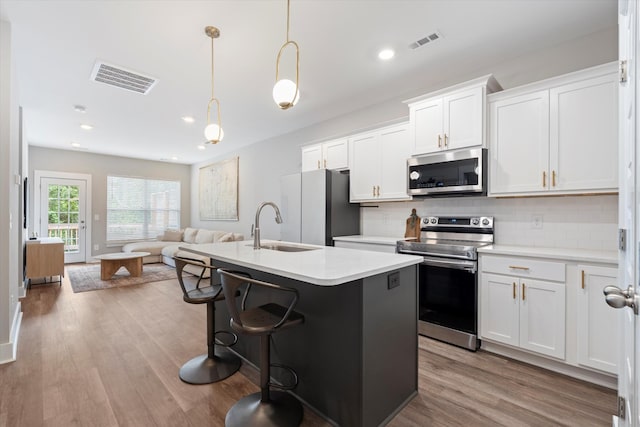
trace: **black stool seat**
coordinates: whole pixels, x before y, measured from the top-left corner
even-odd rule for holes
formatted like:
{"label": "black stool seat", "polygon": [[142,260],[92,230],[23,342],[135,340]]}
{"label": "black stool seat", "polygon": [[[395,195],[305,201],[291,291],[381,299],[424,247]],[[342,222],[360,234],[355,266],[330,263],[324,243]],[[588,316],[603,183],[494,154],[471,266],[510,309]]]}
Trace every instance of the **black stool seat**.
{"label": "black stool seat", "polygon": [[[270,344],[271,334],[304,323],[304,316],[294,310],[298,300],[298,293],[296,289],[241,276],[234,272],[218,269],[225,299],[231,318],[230,324],[233,330],[243,334],[260,336],[260,392],[249,395],[241,399],[228,411],[225,421],[225,427],[265,426],[270,427],[291,427],[300,425],[303,415],[303,408],[299,401],[292,395],[283,391],[271,391],[270,386],[286,390],[293,389],[297,383],[297,376],[293,370],[280,365],[272,365],[289,370],[295,379],[294,386],[281,386],[270,382]],[[248,295],[253,285],[270,289],[276,292],[288,293],[292,296],[289,303],[286,307],[275,303],[269,303],[254,307],[247,308]],[[239,288],[246,284],[239,310],[236,298]]]}
{"label": "black stool seat", "polygon": [[[191,384],[208,384],[223,380],[238,371],[241,363],[240,358],[225,347],[237,343],[237,336],[229,331],[222,331],[218,333],[228,333],[232,338],[232,342],[227,345],[216,345],[215,314],[215,302],[224,300],[221,284],[213,285],[213,280],[215,267],[207,265],[202,260],[180,257],[174,257],[178,280],[183,292],[183,301],[192,304],[207,304],[207,342],[208,352],[195,357],[187,362],[180,368],[179,375],[182,381]],[[195,270],[200,272],[197,277],[184,270],[187,265],[194,266]],[[206,271],[210,271],[210,278],[204,278]]]}

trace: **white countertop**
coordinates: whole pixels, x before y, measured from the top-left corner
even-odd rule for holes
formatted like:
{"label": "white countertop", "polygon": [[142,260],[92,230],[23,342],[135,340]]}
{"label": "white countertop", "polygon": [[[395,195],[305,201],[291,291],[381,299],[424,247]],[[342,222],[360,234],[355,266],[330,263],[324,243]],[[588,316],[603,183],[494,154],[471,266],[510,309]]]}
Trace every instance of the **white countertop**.
{"label": "white countertop", "polygon": [[294,246],[313,247],[318,249],[301,252],[288,252],[266,249],[254,250],[252,241],[244,241],[206,244],[201,244],[194,247],[180,247],[180,250],[191,252],[229,263],[321,286],[333,286],[420,263],[424,258],[417,256],[366,251],[342,248],[320,246],[263,240],[261,244],[272,243],[280,243]]}
{"label": "white countertop", "polygon": [[493,245],[484,247],[478,249],[478,253],[485,254],[524,256],[554,259],[557,260],[614,264],[618,263],[618,251],[604,251],[564,248],[531,247],[519,246]]}
{"label": "white countertop", "polygon": [[380,236],[358,235],[351,235],[349,236],[338,236],[333,238],[334,241],[343,241],[361,243],[365,243],[386,245],[390,245],[395,246],[398,240],[407,240],[407,238],[401,237],[386,237]]}

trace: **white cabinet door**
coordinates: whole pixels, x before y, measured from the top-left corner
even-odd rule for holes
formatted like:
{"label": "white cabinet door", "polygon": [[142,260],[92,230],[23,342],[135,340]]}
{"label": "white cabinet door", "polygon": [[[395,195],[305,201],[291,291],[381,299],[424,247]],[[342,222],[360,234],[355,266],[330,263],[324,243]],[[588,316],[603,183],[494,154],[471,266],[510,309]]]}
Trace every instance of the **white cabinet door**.
{"label": "white cabinet door", "polygon": [[301,168],[302,172],[319,169],[322,167],[322,144],[318,144],[310,146],[302,147],[302,164]]}
{"label": "white cabinet door", "polygon": [[348,168],[348,139],[346,138],[336,140],[323,143],[322,146],[323,167],[327,169],[338,170]]}
{"label": "white cabinet door", "polygon": [[407,193],[407,160],[410,156],[410,144],[408,124],[402,124],[402,125],[386,128],[380,133],[380,141],[381,171],[380,178],[378,199],[395,199],[393,200],[412,199]]}
{"label": "white cabinet door", "polygon": [[411,107],[410,112],[410,120],[412,124],[413,132],[412,136],[413,154],[423,154],[437,152],[443,149],[443,97],[427,100]]}
{"label": "white cabinet door", "polygon": [[483,87],[477,87],[472,89],[452,94],[443,98],[443,110],[444,112],[443,123],[442,149],[457,149],[466,147],[479,146],[483,145],[483,91]]}
{"label": "white cabinet door", "polygon": [[484,273],[481,276],[481,319],[480,332],[481,338],[495,341],[515,346],[519,346],[519,315],[518,282],[516,278]]}
{"label": "white cabinet door", "polygon": [[376,193],[376,188],[379,184],[381,163],[380,152],[380,138],[378,134],[371,133],[355,136],[349,142],[350,184],[350,201],[355,202],[375,199]]}
{"label": "white cabinet door", "polygon": [[543,281],[528,279],[520,279],[520,347],[543,354],[561,359],[565,359],[565,285]]}
{"label": "white cabinet door", "polygon": [[549,180],[547,176],[549,153],[549,92],[545,90],[489,103],[489,152],[490,158],[489,191],[490,195],[544,191],[548,188]]}
{"label": "white cabinet door", "polygon": [[618,173],[617,163],[618,157],[617,143],[618,114],[617,95],[618,85],[615,74],[584,80],[550,89],[550,167],[552,190],[591,190],[610,189],[616,192]]}
{"label": "white cabinet door", "polygon": [[578,265],[578,272],[580,276],[577,281],[580,285],[577,289],[577,358],[579,364],[611,373],[616,375],[618,356],[620,311],[613,309],[606,304],[603,294],[604,287],[610,285],[617,285],[617,269],[613,268],[585,265]]}

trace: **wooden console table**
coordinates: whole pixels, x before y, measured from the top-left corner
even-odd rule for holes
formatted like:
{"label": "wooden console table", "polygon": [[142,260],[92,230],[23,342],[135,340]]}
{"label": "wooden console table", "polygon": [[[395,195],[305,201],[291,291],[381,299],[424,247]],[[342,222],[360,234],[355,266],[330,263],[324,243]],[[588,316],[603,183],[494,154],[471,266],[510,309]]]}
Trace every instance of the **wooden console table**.
{"label": "wooden console table", "polygon": [[64,273],[64,243],[62,239],[58,238],[42,238],[35,240],[28,240],[26,243],[26,276],[31,284],[31,278],[42,278],[58,276],[60,284]]}

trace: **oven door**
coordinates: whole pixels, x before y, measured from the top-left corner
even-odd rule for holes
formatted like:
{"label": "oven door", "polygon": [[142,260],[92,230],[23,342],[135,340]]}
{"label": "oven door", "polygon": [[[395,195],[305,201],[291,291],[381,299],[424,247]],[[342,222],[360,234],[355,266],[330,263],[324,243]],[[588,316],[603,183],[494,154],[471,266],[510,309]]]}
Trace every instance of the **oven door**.
{"label": "oven door", "polygon": [[477,269],[477,262],[473,261],[451,259],[435,257],[425,257],[419,268],[419,333],[475,351],[481,344],[477,338],[477,306],[478,302]]}

